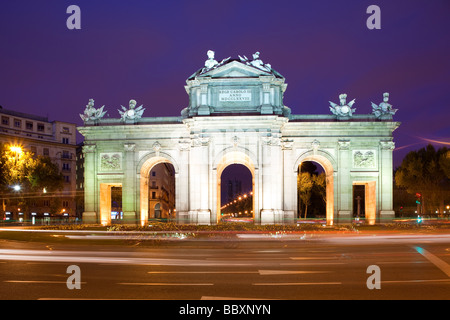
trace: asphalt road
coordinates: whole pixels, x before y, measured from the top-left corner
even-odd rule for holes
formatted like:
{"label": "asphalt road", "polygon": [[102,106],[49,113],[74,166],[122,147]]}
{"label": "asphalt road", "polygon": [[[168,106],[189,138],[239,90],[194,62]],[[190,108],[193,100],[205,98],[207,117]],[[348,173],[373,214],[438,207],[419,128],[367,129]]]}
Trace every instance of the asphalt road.
{"label": "asphalt road", "polygon": [[[361,237],[357,235],[337,236],[330,235],[312,239],[288,240],[241,239],[237,241],[174,241],[153,246],[79,245],[61,243],[53,244],[0,240],[0,300],[33,299],[140,299],[163,300],[218,300],[270,299],[293,300],[387,299],[391,300],[430,299],[450,299],[450,235],[413,235],[409,236],[381,235]],[[79,267],[80,289],[68,289],[67,279],[75,274],[66,272],[71,264]],[[368,289],[368,278],[371,285],[378,284],[379,288]],[[371,271],[370,265],[378,267],[378,272]],[[76,278],[72,277],[70,283],[75,283]]]}

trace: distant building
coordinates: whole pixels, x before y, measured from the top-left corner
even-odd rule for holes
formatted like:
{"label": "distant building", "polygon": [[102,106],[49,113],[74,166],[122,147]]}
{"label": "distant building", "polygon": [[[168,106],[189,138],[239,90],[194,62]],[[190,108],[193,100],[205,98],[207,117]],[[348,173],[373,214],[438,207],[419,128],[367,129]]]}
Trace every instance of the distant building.
{"label": "distant building", "polygon": [[228,180],[227,191],[227,202],[230,202],[234,200],[238,195],[242,194],[242,181],[238,180],[234,179],[236,180]]}
{"label": "distant building", "polygon": [[77,144],[76,153],[76,194],[75,198],[76,206],[76,216],[81,218],[84,210],[84,180],[85,182],[84,175],[84,155],[82,151],[82,147],[83,143]]}
{"label": "distant building", "polygon": [[[76,189],[76,124],[59,121],[49,121],[47,117],[38,116],[0,108],[0,143],[15,145],[19,145],[26,151],[34,153],[37,156],[48,156],[59,168],[64,177],[64,188],[61,190],[59,199],[61,202],[62,210],[54,215],[64,217],[75,217],[76,211],[75,195]],[[32,212],[26,213],[38,218],[43,217],[49,218],[51,210],[51,199],[44,196],[32,200]],[[15,220],[17,217],[17,212],[10,212]],[[4,209],[8,211],[8,204]],[[27,219],[31,217],[24,217]]]}
{"label": "distant building", "polygon": [[153,167],[149,176],[149,210],[150,218],[159,219],[166,219],[173,218],[175,214],[175,174],[173,166],[167,163],[162,163]]}

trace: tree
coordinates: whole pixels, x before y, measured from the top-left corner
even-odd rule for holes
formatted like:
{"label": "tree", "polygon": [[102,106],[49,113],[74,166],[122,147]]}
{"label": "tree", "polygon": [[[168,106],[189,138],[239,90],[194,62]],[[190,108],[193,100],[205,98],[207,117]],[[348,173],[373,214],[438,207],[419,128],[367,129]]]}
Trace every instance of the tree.
{"label": "tree", "polygon": [[59,170],[58,166],[52,162],[50,158],[43,156],[39,156],[36,161],[29,178],[31,189],[34,191],[40,191],[45,189],[48,192],[54,192],[63,189],[64,183],[64,176]]}
{"label": "tree", "polygon": [[323,202],[326,203],[326,177],[325,173],[320,173],[319,175],[315,176],[314,181],[314,192],[319,195]]}
{"label": "tree", "polygon": [[320,172],[314,162],[306,161],[301,163],[297,177],[297,189],[298,203],[299,217],[301,217],[303,213],[303,207],[304,205],[305,212],[304,217],[306,217],[308,213],[308,209],[312,208],[312,211],[310,210],[313,215],[322,214],[324,213],[326,201],[326,176],[324,172]]}
{"label": "tree", "polygon": [[301,172],[298,176],[298,187],[299,197],[301,201],[305,206],[305,211],[304,215],[305,219],[306,219],[308,207],[311,203],[311,197],[314,184],[312,176],[309,172]]}
{"label": "tree", "polygon": [[0,164],[2,180],[2,186],[4,190],[7,190],[14,185],[20,185],[21,187],[25,186],[28,182],[31,176],[33,169],[36,164],[33,154],[28,152],[24,152],[21,147],[8,145],[3,145],[0,149],[0,160],[1,164]]}
{"label": "tree", "polygon": [[[8,145],[0,145],[0,188],[4,198],[11,199],[13,204],[21,208],[21,212],[28,212],[34,201],[33,200],[46,194],[51,200],[52,204],[58,202],[55,192],[63,188],[64,179],[57,165],[51,162],[50,157],[35,156],[34,153],[24,151],[21,147]],[[11,187],[18,186],[16,190]]]}
{"label": "tree", "polygon": [[450,199],[450,184],[449,173],[450,161],[449,150],[445,147],[436,150],[431,144],[417,151],[411,151],[405,157],[401,165],[397,170],[395,174],[395,181],[398,186],[403,187],[411,194],[420,193],[422,197],[423,212],[430,212],[433,207],[439,207],[439,210],[442,214],[444,206],[444,201]]}

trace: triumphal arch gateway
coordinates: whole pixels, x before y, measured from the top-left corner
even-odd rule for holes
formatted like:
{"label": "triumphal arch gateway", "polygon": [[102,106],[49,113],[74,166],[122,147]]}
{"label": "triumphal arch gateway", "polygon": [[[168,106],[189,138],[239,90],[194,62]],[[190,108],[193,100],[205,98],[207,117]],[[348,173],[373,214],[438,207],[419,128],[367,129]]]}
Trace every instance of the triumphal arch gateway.
{"label": "triumphal arch gateway", "polygon": [[297,219],[297,174],[302,162],[313,161],[321,165],[326,175],[326,219],[328,224],[350,222],[354,215],[353,186],[365,185],[365,218],[368,223],[383,222],[393,218],[393,132],[400,124],[392,120],[395,110],[388,102],[390,94],[384,93],[382,103],[372,105],[372,114],[356,114],[355,100],[347,101],[347,94],[340,94],[338,103],[325,102],[323,108],[329,113],[318,115],[294,115],[282,102],[287,85],[283,76],[261,60],[257,52],[250,58],[243,56],[215,61],[214,52],[210,51],[204,66],[187,79],[185,88],[189,98],[189,104],[177,117],[143,117],[146,108],[131,100],[128,107],[121,106],[117,113],[117,118],[105,117],[104,107],[95,108],[91,99],[83,114],[84,126],[77,128],[85,138],[83,149],[85,172],[84,178],[85,202],[83,222],[111,224],[111,187],[122,187],[123,222],[146,224],[152,217],[149,213],[149,173],[156,164],[165,163],[173,164],[175,180],[175,208],[173,218],[177,223],[204,224],[215,224],[220,220],[221,202],[221,174],[228,165],[237,164],[245,165],[251,172],[253,187],[253,217],[255,223],[266,224],[294,223]]}

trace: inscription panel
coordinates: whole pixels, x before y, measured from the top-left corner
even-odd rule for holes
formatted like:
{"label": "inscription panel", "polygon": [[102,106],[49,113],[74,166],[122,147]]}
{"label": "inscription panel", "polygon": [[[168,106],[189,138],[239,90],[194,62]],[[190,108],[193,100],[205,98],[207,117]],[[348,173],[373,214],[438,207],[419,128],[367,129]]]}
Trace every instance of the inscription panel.
{"label": "inscription panel", "polygon": [[248,102],[252,101],[252,91],[249,89],[223,89],[219,90],[219,101],[222,102]]}

